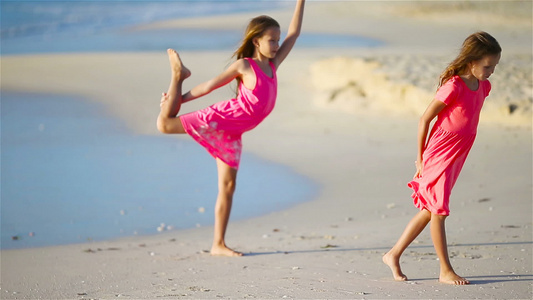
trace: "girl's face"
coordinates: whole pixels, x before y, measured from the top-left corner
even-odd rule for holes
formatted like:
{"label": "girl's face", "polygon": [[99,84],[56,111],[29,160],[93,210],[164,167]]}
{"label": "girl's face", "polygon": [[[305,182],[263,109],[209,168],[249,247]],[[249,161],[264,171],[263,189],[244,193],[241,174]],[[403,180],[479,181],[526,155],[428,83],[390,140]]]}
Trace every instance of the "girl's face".
{"label": "girl's face", "polygon": [[260,55],[272,60],[275,56],[279,48],[280,34],[280,28],[272,26],[266,29],[262,36],[254,39],[254,43],[256,51],[256,55]]}
{"label": "girl's face", "polygon": [[472,75],[477,79],[481,81],[487,80],[494,71],[496,66],[499,62],[501,54],[495,55],[485,55],[482,59],[469,63],[469,69]]}

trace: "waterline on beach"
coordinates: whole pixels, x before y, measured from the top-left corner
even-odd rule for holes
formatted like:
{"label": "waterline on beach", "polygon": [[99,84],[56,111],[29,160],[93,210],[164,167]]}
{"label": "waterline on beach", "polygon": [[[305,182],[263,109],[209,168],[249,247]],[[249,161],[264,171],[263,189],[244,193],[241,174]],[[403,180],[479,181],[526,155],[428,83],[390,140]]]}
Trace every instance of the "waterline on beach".
{"label": "waterline on beach", "polygon": [[[171,136],[150,136],[133,134],[119,121],[110,117],[102,106],[87,101],[64,96],[9,93],[2,92],[2,174],[1,249],[33,247],[84,242],[92,240],[101,240],[134,235],[154,234],[161,230],[189,228],[212,225],[217,182],[215,162],[205,150],[192,141]],[[268,162],[245,152],[238,180],[239,187],[236,192],[232,220],[244,219],[284,209],[313,198],[318,188],[314,183],[283,166]]]}

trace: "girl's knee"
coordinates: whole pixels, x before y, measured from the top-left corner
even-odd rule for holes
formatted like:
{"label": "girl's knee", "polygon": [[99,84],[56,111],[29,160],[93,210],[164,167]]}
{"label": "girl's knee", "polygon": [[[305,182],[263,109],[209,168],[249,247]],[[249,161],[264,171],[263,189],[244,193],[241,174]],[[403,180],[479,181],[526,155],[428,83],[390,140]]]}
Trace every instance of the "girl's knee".
{"label": "girl's knee", "polygon": [[236,180],[234,179],[227,179],[222,182],[221,182],[219,186],[220,192],[222,192],[229,195],[233,195],[236,189]]}
{"label": "girl's knee", "polygon": [[432,213],[426,209],[423,209],[422,211],[421,209],[417,216],[420,218],[421,218],[428,221],[428,223],[431,219],[432,215]]}
{"label": "girl's knee", "polygon": [[166,118],[159,116],[157,120],[157,128],[161,133],[168,134],[169,132],[168,123],[167,118]]}
{"label": "girl's knee", "polygon": [[178,117],[167,117],[159,115],[157,121],[157,128],[161,133],[168,134],[182,134],[186,133],[180,118]]}
{"label": "girl's knee", "polygon": [[448,216],[447,215],[443,215],[433,214],[432,212],[431,217],[432,220],[437,220],[441,222],[444,222],[445,220]]}
{"label": "girl's knee", "polygon": [[232,196],[236,188],[237,173],[236,169],[232,168],[224,162],[219,158],[217,158],[218,180],[219,192],[228,195]]}

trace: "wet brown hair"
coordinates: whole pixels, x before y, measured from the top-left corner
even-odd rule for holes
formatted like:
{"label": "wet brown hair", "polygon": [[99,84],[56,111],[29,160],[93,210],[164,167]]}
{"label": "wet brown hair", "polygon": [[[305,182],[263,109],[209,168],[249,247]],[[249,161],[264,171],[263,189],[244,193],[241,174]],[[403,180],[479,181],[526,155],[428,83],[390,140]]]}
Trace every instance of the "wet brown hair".
{"label": "wet brown hair", "polygon": [[439,80],[439,87],[446,83],[450,79],[454,76],[462,74],[466,72],[469,63],[475,61],[482,59],[485,55],[497,55],[501,53],[502,49],[496,39],[486,32],[481,31],[472,34],[466,38],[462,45],[459,55],[451,62],[441,74]]}

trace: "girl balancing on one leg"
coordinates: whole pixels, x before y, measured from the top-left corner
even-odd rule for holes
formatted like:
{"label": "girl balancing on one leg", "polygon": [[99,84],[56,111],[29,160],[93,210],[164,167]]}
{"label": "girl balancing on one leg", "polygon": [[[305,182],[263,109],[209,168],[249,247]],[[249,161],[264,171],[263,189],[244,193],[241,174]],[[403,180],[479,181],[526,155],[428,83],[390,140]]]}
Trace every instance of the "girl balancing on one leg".
{"label": "girl balancing on one leg", "polygon": [[[169,57],[172,74],[169,89],[161,98],[161,110],[157,120],[157,128],[164,134],[188,134],[205,148],[216,160],[218,172],[218,193],[215,210],[214,238],[210,255],[240,256],[244,255],[227,247],[225,243],[225,235],[230,215],[241,153],[241,137],[243,133],[252,129],[268,116],[274,107],[277,91],[277,82],[276,71],[292,49],[300,33],[303,19],[304,0],[298,0],[285,40],[279,46],[280,34],[280,27],[277,21],[267,16],[260,16],[250,20],[241,45],[233,55],[238,59],[218,76],[193,88],[182,96],[182,82],[192,74],[183,64],[177,52],[171,49],[167,50]],[[229,83],[235,79],[239,83],[237,98],[217,103],[201,110],[178,116],[181,104],[198,98],[216,89]]]}
{"label": "girl balancing on one leg", "polygon": [[[469,284],[468,280],[456,274],[451,265],[448,254],[445,230],[445,220],[449,213],[449,196],[475,139],[481,107],[491,88],[488,78],[493,73],[501,55],[501,49],[495,38],[485,32],[478,32],[471,35],[464,41],[460,53],[441,74],[439,87],[434,100],[430,104],[420,119],[418,133],[418,154],[416,162],[416,172],[414,178],[408,185],[413,191],[414,205],[421,210],[410,221],[394,247],[383,256],[383,262],[389,266],[396,281],[403,281],[407,280],[400,267],[400,257],[404,251],[429,223],[432,240],[440,263],[439,282],[460,285]],[[436,116],[437,118],[426,143],[430,123]]]}

